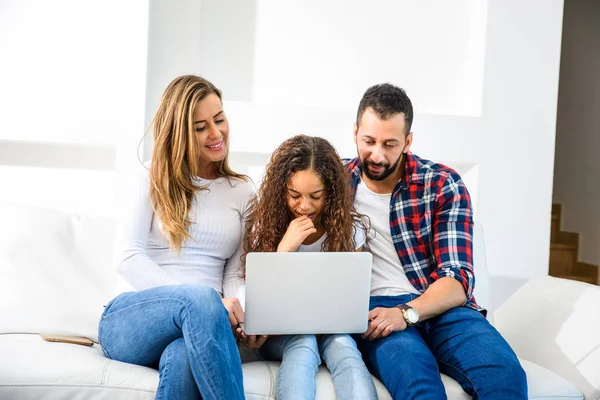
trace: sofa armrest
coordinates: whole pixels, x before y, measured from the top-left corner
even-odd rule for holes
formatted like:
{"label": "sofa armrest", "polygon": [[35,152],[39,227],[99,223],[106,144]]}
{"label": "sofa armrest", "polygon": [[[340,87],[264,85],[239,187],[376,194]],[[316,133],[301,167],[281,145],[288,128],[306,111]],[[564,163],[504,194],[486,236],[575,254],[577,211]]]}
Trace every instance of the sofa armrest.
{"label": "sofa armrest", "polygon": [[495,313],[495,325],[516,352],[518,356],[544,367],[573,383],[584,393],[586,398],[596,399],[600,398],[600,324],[600,287],[580,282],[546,276],[529,281],[507,300]]}

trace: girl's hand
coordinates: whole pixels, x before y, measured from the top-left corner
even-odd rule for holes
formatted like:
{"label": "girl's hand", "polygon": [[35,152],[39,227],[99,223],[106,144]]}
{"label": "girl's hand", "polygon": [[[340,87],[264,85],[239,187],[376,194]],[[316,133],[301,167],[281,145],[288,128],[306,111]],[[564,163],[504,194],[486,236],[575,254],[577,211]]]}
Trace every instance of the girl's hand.
{"label": "girl's hand", "polygon": [[310,235],[317,232],[317,231],[312,220],[304,215],[291,221],[286,232],[277,249],[277,252],[294,252],[304,240]]}

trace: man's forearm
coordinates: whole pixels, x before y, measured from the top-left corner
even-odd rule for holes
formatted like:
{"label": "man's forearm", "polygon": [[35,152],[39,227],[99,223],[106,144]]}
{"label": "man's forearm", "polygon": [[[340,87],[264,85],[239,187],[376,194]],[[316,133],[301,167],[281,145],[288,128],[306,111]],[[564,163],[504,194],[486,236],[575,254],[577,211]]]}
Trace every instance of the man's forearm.
{"label": "man's forearm", "polygon": [[419,312],[420,321],[432,318],[439,315],[452,308],[463,305],[466,301],[466,297],[464,289],[460,282],[453,278],[449,277],[443,277],[430,285],[424,293],[418,298],[407,304]]}

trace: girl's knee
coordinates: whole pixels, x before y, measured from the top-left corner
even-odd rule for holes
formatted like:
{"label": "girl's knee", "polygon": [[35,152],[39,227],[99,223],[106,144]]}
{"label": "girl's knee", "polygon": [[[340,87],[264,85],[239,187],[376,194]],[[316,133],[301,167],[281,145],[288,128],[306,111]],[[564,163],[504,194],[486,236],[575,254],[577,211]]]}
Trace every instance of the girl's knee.
{"label": "girl's knee", "polygon": [[294,348],[298,347],[316,349],[317,347],[317,343],[315,335],[308,334],[306,335],[289,335],[284,337],[283,341],[286,348]]}
{"label": "girl's knee", "polygon": [[344,334],[334,334],[332,335],[325,335],[320,339],[319,345],[323,348],[333,346],[343,348],[352,348],[356,349],[357,347],[356,343],[350,335]]}
{"label": "girl's knee", "polygon": [[315,335],[292,335],[284,338],[283,358],[288,360],[303,361],[315,363],[318,365],[320,364],[320,357]]}
{"label": "girl's knee", "polygon": [[334,355],[338,353],[342,353],[346,356],[350,357],[361,358],[362,356],[358,350],[356,342],[348,335],[342,334],[344,335],[327,335],[319,342],[319,346],[320,352],[326,355],[330,354]]}

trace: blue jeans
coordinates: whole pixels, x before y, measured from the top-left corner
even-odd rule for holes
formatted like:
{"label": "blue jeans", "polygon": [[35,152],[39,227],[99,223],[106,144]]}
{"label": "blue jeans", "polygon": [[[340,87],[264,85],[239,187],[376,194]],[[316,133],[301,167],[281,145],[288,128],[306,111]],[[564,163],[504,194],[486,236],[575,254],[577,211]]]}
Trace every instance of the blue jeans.
{"label": "blue jeans", "polygon": [[106,306],[99,325],[99,339],[106,356],[115,360],[159,369],[160,381],[156,395],[156,399],[244,399],[243,380],[241,362],[226,310],[219,295],[214,289],[197,285],[178,285],[159,287],[137,292],[129,292],[119,295]]}
{"label": "blue jeans", "polygon": [[[456,380],[473,399],[527,399],[527,387],[526,376],[514,352],[494,327],[493,328],[481,313],[465,307],[458,307],[447,311],[439,316],[422,322],[403,331],[393,333],[389,336],[371,341],[364,339],[359,335],[354,336],[368,366],[386,387],[394,399],[447,399],[441,380],[440,371]],[[411,295],[400,296],[375,296],[370,298],[370,309],[378,307],[393,307],[401,303],[406,303],[419,296]]]}
{"label": "blue jeans", "polygon": [[282,361],[277,378],[277,400],[299,399],[303,400],[316,398],[316,374],[321,361],[321,354],[326,365],[330,370],[337,398],[341,400],[352,399],[369,400],[378,399],[372,378],[363,361],[354,341],[349,335],[341,334],[334,335],[290,335],[270,337],[262,348],[261,353],[265,358]]}

